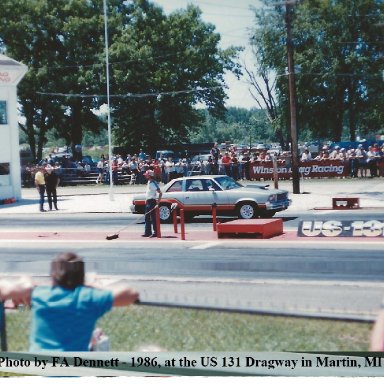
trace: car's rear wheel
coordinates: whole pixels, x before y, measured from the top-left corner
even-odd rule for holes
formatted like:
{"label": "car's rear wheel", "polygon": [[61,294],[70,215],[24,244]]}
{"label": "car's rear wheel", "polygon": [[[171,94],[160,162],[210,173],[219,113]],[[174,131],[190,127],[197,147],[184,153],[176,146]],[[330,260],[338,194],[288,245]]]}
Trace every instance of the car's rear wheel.
{"label": "car's rear wheel", "polygon": [[171,219],[172,214],[171,211],[171,206],[167,204],[162,204],[159,206],[159,210],[160,222],[162,223],[166,223],[170,221]]}
{"label": "car's rear wheel", "polygon": [[255,203],[251,202],[243,202],[238,205],[237,210],[238,217],[241,219],[252,219],[256,217],[257,215],[257,207]]}

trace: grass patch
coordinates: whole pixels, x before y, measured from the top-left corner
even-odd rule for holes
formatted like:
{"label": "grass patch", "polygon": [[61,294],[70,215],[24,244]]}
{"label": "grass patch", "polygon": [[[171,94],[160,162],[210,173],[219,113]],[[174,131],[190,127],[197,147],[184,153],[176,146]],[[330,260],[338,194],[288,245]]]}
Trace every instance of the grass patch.
{"label": "grass patch", "polygon": [[[199,310],[133,306],[126,308],[117,308],[103,317],[99,324],[110,338],[112,351],[132,351],[137,350],[144,345],[153,344],[169,351],[361,351],[368,350],[369,338],[372,326],[366,323],[267,316],[251,315]],[[7,314],[8,351],[22,351],[28,349],[28,334],[30,319],[30,310],[19,310]]]}

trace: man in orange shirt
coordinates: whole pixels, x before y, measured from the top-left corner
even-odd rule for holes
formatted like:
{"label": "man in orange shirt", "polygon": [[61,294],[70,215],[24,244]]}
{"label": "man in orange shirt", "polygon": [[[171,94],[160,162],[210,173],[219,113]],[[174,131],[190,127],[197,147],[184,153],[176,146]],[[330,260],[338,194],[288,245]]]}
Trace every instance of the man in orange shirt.
{"label": "man in orange shirt", "polygon": [[224,165],[225,172],[227,176],[231,176],[231,158],[228,153],[229,152],[225,152],[225,153],[221,160],[222,162],[223,167]]}

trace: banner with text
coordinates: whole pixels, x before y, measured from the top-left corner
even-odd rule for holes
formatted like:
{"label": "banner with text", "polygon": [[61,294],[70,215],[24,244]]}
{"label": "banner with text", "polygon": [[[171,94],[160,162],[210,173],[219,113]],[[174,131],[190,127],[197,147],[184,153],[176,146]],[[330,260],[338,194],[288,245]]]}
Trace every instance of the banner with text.
{"label": "banner with text", "polygon": [[380,237],[384,236],[384,220],[363,220],[359,219],[359,220],[315,220],[307,220],[299,222],[298,232],[298,236],[303,237]]}
{"label": "banner with text", "polygon": [[[299,172],[302,177],[313,178],[340,177],[344,177],[349,175],[349,162],[325,160],[323,161],[315,161],[301,162],[299,166]],[[272,161],[268,161],[264,162],[251,162],[251,178],[256,179],[272,179],[274,170]],[[292,167],[285,164],[278,164],[277,171],[279,179],[289,179],[292,175]]]}

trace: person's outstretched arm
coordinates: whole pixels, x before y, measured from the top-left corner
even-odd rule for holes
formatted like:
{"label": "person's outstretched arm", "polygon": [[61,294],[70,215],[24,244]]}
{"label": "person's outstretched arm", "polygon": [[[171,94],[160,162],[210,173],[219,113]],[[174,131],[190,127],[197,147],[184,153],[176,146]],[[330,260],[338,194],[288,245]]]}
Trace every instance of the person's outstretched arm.
{"label": "person's outstretched arm", "polygon": [[138,292],[134,289],[126,285],[126,284],[121,283],[116,285],[112,285],[106,288],[112,291],[113,297],[113,306],[126,306],[134,303],[138,301],[139,297],[139,296]]}
{"label": "person's outstretched arm", "polygon": [[30,306],[31,300],[31,295],[34,285],[29,277],[22,277],[15,281],[10,281],[4,279],[0,280],[0,300],[4,301],[8,300],[12,300],[16,306],[22,304]]}

